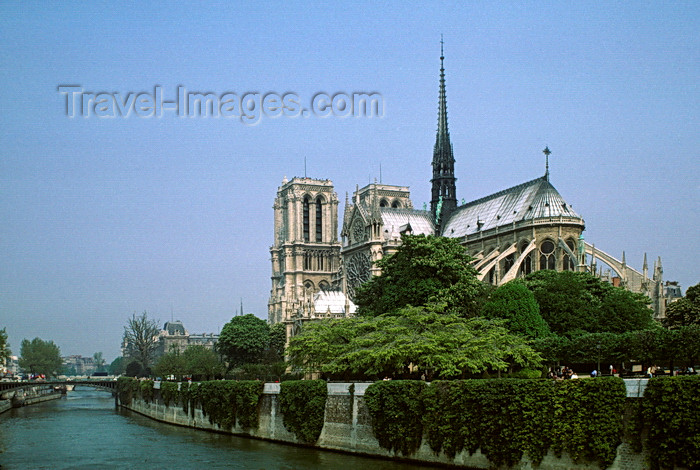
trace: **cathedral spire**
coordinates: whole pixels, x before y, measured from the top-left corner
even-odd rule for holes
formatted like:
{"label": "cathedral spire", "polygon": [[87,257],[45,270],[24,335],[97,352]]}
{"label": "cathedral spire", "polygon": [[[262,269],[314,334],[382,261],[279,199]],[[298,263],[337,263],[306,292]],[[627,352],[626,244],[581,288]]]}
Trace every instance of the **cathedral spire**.
{"label": "cathedral spire", "polygon": [[457,206],[456,189],[456,179],[454,175],[454,158],[448,130],[444,60],[444,43],[441,37],[441,54],[440,59],[441,63],[439,89],[438,118],[438,126],[432,164],[433,169],[431,207],[431,211],[438,226],[443,225]]}

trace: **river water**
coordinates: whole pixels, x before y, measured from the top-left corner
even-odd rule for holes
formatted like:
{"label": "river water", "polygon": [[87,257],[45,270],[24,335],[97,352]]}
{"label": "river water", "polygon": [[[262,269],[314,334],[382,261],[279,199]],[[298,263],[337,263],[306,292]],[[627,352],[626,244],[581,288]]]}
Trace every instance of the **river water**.
{"label": "river water", "polygon": [[115,408],[114,399],[109,393],[80,387],[63,398],[8,411],[0,415],[0,469],[148,469],[289,469],[416,470],[424,467],[403,463],[362,457],[237,437],[180,427],[157,422],[127,410]]}

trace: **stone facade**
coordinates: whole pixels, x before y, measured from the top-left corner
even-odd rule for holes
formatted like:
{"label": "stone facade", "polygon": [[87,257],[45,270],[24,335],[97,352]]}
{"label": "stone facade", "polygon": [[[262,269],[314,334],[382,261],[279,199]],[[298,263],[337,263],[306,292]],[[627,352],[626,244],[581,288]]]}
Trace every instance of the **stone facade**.
{"label": "stone facade", "polygon": [[331,290],[337,283],[340,266],[340,245],[337,235],[338,207],[338,198],[331,181],[296,177],[289,181],[285,178],[278,190],[274,205],[274,243],[270,250],[272,266],[272,286],[268,309],[269,321],[273,323],[284,322],[289,336],[295,327],[299,327],[301,322],[313,316],[314,295],[321,291]]}
{"label": "stone facade", "polygon": [[[590,272],[614,284],[648,296],[657,318],[665,318],[665,309],[675,290],[664,288],[661,258],[655,262],[651,278],[645,254],[642,273],[628,266],[623,252],[621,261],[586,242],[583,236],[585,221],[559,193],[550,182],[548,158],[552,151],[545,147],[546,165],[543,176],[470,202],[457,203],[454,157],[448,127],[444,59],[441,53],[437,135],[433,151],[430,211],[413,208],[408,187],[375,183],[356,189],[351,201],[347,197],[341,231],[342,243],[338,243],[335,236],[338,224],[335,193],[331,181],[296,177],[291,181],[284,180],[275,200],[275,245],[271,248],[272,266],[272,287],[269,305],[269,319],[272,324],[284,320],[288,325],[288,335],[294,333],[293,318],[314,319],[315,293],[330,288],[339,290],[348,298],[342,315],[349,315],[356,288],[381,272],[376,262],[398,250],[403,234],[439,235],[458,239],[472,256],[480,280],[498,285],[542,269]],[[327,254],[322,269],[316,269],[319,250]],[[313,215],[320,205],[322,209],[316,219]],[[313,224],[322,221],[322,232]],[[314,239],[314,233],[322,233],[322,237]]]}

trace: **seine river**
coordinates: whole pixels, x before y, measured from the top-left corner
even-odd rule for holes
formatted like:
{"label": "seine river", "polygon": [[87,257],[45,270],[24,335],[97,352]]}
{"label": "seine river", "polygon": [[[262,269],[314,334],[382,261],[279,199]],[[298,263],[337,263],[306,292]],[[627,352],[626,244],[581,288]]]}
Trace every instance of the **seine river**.
{"label": "seine river", "polygon": [[132,412],[115,408],[113,397],[108,393],[85,388],[69,392],[67,397],[8,411],[0,415],[0,466],[1,470],[14,469],[185,469],[191,468],[244,469],[351,469],[409,470],[423,468],[419,466],[285,445],[194,430],[156,422]]}

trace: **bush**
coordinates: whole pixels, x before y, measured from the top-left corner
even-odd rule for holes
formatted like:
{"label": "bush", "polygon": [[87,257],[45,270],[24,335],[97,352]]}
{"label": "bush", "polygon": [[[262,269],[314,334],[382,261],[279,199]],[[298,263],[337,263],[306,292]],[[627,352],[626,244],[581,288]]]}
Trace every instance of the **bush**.
{"label": "bush", "polygon": [[440,381],[432,383],[423,396],[425,411],[423,421],[429,446],[437,453],[442,450],[448,455],[453,457],[464,449],[473,454],[478,448],[494,465],[513,465],[520,460],[524,452],[536,463],[540,462],[549,449],[552,418],[551,413],[554,382],[543,380],[522,380],[503,379],[493,380]]}
{"label": "bush", "polygon": [[133,398],[137,398],[140,392],[139,383],[137,380],[130,377],[119,377],[117,381],[117,392],[120,404],[127,406],[131,404]]}
{"label": "bush", "polygon": [[[178,388],[178,383],[170,382],[161,382],[160,394],[162,399],[165,406],[169,407],[171,403],[176,405],[181,403],[181,394]],[[180,383],[180,387],[188,385],[186,383],[184,384]]]}
{"label": "bush", "polygon": [[294,433],[301,442],[311,444],[317,441],[323,428],[327,395],[327,386],[324,380],[296,380],[281,382],[279,398],[280,408],[283,415],[283,422],[286,429]]}
{"label": "bush", "polygon": [[575,460],[598,461],[602,468],[611,464],[621,441],[623,426],[623,409],[626,393],[623,381],[618,378],[601,378],[593,380],[572,380],[557,382],[542,379],[530,380],[516,380],[512,379],[436,381],[427,386],[421,381],[395,381],[375,383],[368,388],[365,395],[376,437],[382,447],[408,455],[418,448],[424,431],[429,445],[436,454],[442,451],[451,458],[465,449],[471,455],[479,448],[494,466],[513,466],[526,454],[537,466],[551,448],[558,455],[565,451]]}
{"label": "bush", "polygon": [[140,388],[141,398],[148,403],[153,402],[154,392],[154,386],[153,381],[149,380],[140,381],[139,388]]}
{"label": "bush", "polygon": [[616,457],[616,447],[620,444],[623,431],[623,416],[626,393],[624,382],[620,378],[608,377],[592,380],[567,380],[557,383],[555,399],[553,449],[558,456],[564,450],[576,461],[583,460],[598,461],[601,466],[609,466]]}
{"label": "bush", "polygon": [[258,426],[258,405],[263,389],[263,383],[259,381],[210,381],[198,383],[194,386],[189,388],[189,394],[190,406],[194,407],[196,402],[200,404],[203,414],[209,418],[210,423],[218,425],[221,429],[230,430],[237,424],[244,428],[253,428]]}
{"label": "bush", "polygon": [[700,407],[700,376],[684,376],[656,378],[649,381],[639,408],[640,412],[636,418],[636,434],[640,435],[643,429],[648,429],[647,450],[653,468],[700,468],[700,421],[697,417],[697,412]]}
{"label": "bush", "polygon": [[374,433],[381,446],[391,451],[399,452],[405,456],[412,454],[420,445],[423,432],[423,427],[421,421],[423,414],[421,395],[426,386],[424,381],[398,380],[376,382],[367,388],[364,397],[371,416]]}

